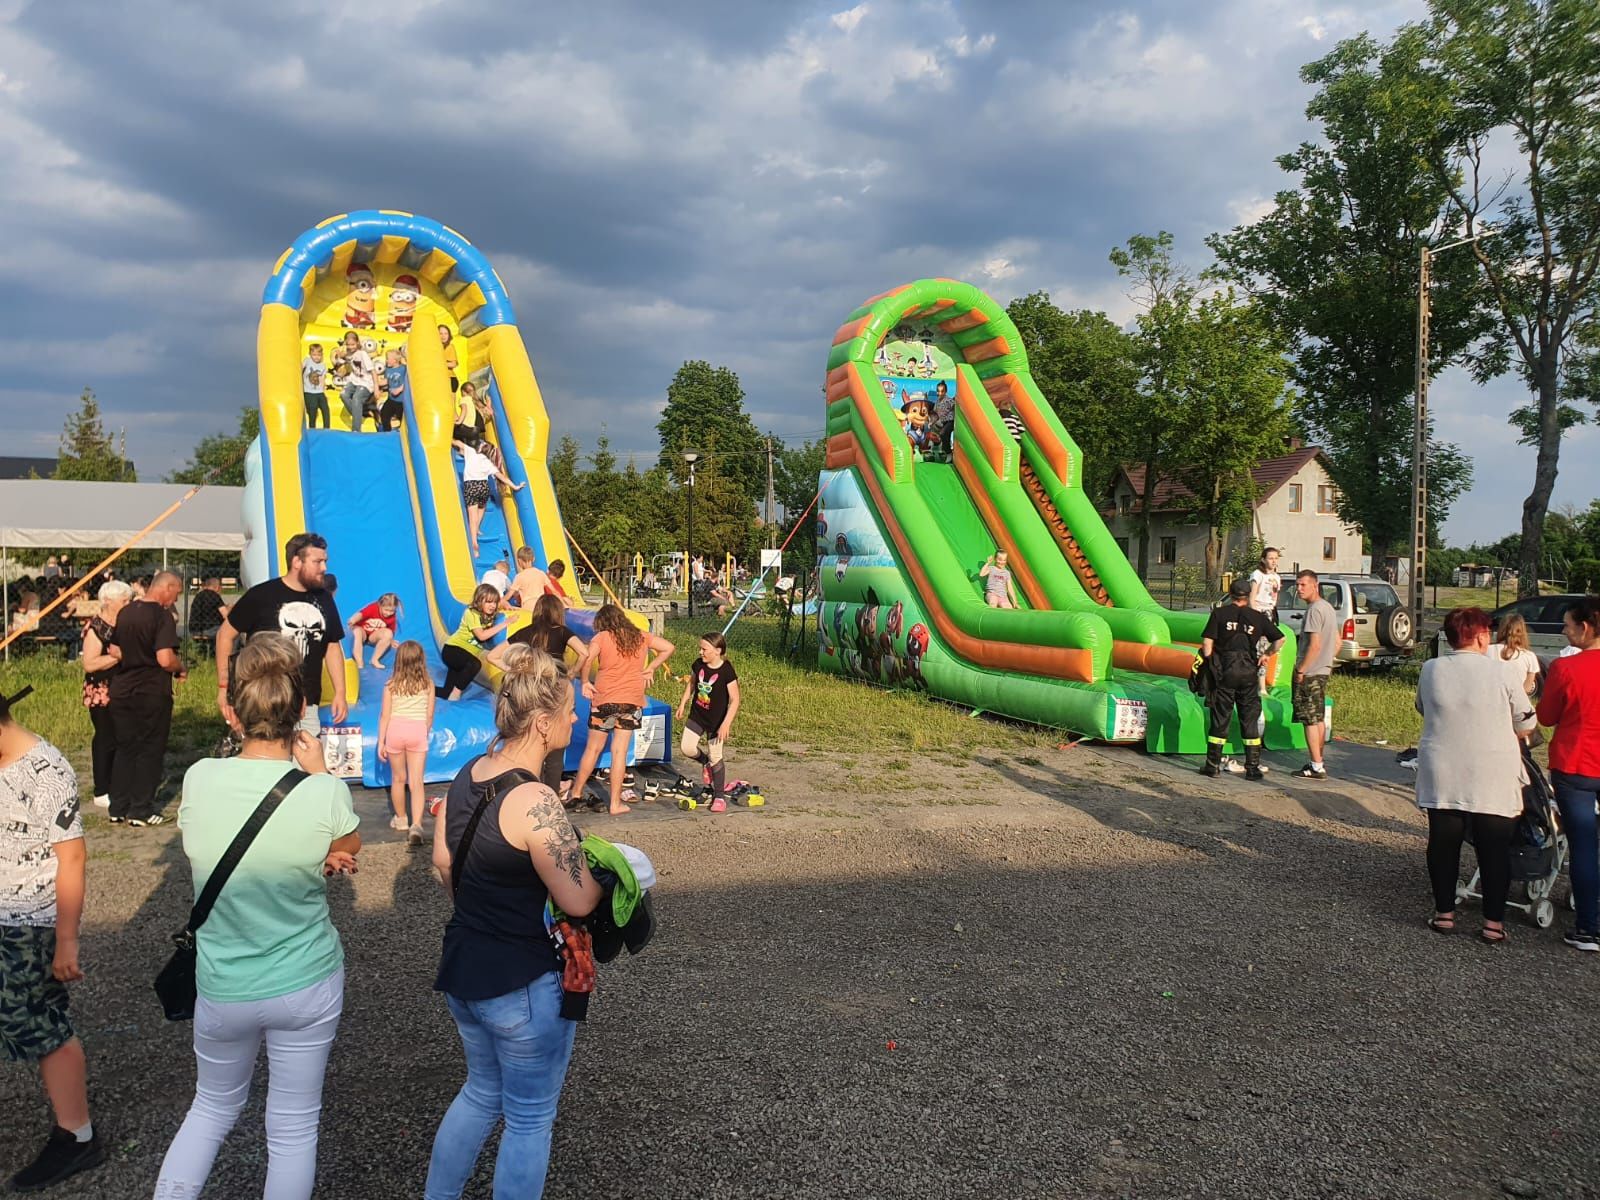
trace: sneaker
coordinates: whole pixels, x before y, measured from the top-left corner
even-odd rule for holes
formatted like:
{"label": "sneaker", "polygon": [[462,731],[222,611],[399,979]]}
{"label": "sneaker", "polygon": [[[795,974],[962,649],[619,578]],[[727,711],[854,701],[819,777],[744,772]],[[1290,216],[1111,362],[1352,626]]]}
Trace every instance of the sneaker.
{"label": "sneaker", "polygon": [[147,819],[145,824],[152,826],[159,826],[165,823],[165,819],[164,815],[160,813],[156,813]]}
{"label": "sneaker", "polygon": [[1567,945],[1584,952],[1600,952],[1600,934],[1585,932],[1574,929],[1563,936],[1563,940]]}
{"label": "sneaker", "polygon": [[79,1142],[72,1132],[57,1126],[51,1132],[43,1148],[32,1164],[18,1172],[11,1179],[11,1187],[18,1192],[38,1191],[51,1186],[80,1171],[99,1165],[105,1158],[105,1148],[97,1132],[88,1142]]}
{"label": "sneaker", "polygon": [[417,847],[422,845],[424,840],[424,835],[421,825],[414,825],[409,828],[407,838],[407,842],[410,847]]}
{"label": "sneaker", "polygon": [[131,818],[126,821],[130,828],[141,828],[147,824],[143,819]]}
{"label": "sneaker", "polygon": [[725,812],[727,808],[727,803],[725,798],[721,796],[716,796],[710,803],[708,807],[710,812],[715,813]]}
{"label": "sneaker", "polygon": [[1238,760],[1230,756],[1226,756],[1222,761],[1221,766],[1223,771],[1232,774],[1239,774],[1245,771],[1244,765]]}
{"label": "sneaker", "polygon": [[444,800],[444,796],[435,796],[428,799],[426,805],[429,816],[437,816],[438,811]]}
{"label": "sneaker", "polygon": [[1310,779],[1327,779],[1327,774],[1325,766],[1319,766],[1308,762],[1301,769],[1294,773],[1294,777]]}
{"label": "sneaker", "polygon": [[399,816],[391,816],[389,823],[389,828],[395,831],[404,833],[410,830],[409,822],[404,818]]}
{"label": "sneaker", "polygon": [[93,798],[93,805],[98,808],[105,809],[109,809],[110,803],[110,799],[109,795],[98,795]]}
{"label": "sneaker", "polygon": [[110,824],[115,825],[125,824],[127,819],[119,816],[111,816],[108,818]]}

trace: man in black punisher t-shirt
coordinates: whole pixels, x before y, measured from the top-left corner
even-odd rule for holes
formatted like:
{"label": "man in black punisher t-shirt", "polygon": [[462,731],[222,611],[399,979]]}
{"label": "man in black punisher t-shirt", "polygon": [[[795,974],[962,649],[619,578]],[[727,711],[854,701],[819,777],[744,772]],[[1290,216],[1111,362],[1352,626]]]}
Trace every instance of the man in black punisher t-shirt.
{"label": "man in black punisher t-shirt", "polygon": [[326,541],[315,533],[301,533],[290,539],[285,548],[287,567],[284,576],[251,587],[232,607],[217,634],[217,660],[219,672],[218,707],[231,726],[237,724],[229,697],[229,678],[233,646],[237,636],[268,632],[280,633],[296,643],[302,653],[302,688],[306,703],[301,728],[315,735],[321,729],[318,708],[323,670],[326,666],[334,691],[330,712],[336,725],[347,716],[341,617],[331,594],[324,589],[328,559]]}
{"label": "man in black punisher t-shirt", "polygon": [[1246,779],[1263,779],[1260,763],[1262,746],[1260,734],[1261,698],[1258,688],[1258,643],[1267,641],[1269,655],[1277,650],[1283,639],[1282,631],[1264,614],[1250,606],[1251,583],[1246,579],[1237,579],[1230,587],[1228,600],[1214,609],[1202,634],[1201,653],[1206,662],[1203,668],[1213,672],[1214,686],[1208,699],[1209,719],[1206,762],[1202,773],[1214,776],[1220,773],[1222,755],[1233,713],[1237,707],[1241,734],[1245,747]]}

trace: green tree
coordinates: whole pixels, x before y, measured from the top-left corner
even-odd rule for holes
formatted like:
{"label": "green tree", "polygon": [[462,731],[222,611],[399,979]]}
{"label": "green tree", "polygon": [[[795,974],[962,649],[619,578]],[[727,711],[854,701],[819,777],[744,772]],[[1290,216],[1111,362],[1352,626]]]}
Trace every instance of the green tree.
{"label": "green tree", "polygon": [[697,471],[693,487],[694,525],[693,545],[689,545],[687,535],[687,507],[690,489],[686,486],[677,489],[681,527],[684,532],[684,545],[692,554],[706,554],[708,563],[720,564],[724,555],[748,556],[755,534],[755,505],[726,473]]}
{"label": "green tree", "polygon": [[1155,236],[1137,234],[1108,256],[1121,275],[1133,281],[1130,295],[1141,308],[1137,320],[1136,357],[1140,372],[1138,395],[1125,421],[1129,459],[1144,466],[1144,488],[1137,512],[1139,543],[1137,570],[1142,577],[1148,574],[1152,505],[1160,482],[1169,476],[1172,459],[1186,435],[1176,421],[1178,410],[1178,381],[1183,374],[1190,309],[1197,291],[1192,277],[1173,259],[1171,234],[1163,230]]}
{"label": "green tree", "polygon": [[588,516],[582,493],[580,461],[582,452],[579,443],[569,435],[562,437],[548,458],[547,465],[563,523],[573,530],[588,528]]}
{"label": "green tree", "polygon": [[134,468],[104,428],[100,407],[92,389],[86,387],[81,394],[78,410],[68,415],[61,435],[57,466],[53,477],[60,480],[130,482],[136,479]]}
{"label": "green tree", "polygon": [[1064,311],[1054,304],[1047,293],[1037,292],[1013,300],[1007,311],[1021,335],[1035,382],[1083,453],[1083,487],[1096,502],[1107,494],[1117,469],[1130,455],[1128,419],[1138,403],[1140,376],[1137,342],[1102,312],[1088,310]]}
{"label": "green tree", "polygon": [[259,433],[259,408],[248,406],[241,409],[237,434],[209,434],[198,443],[187,465],[169,475],[168,482],[193,484],[206,483],[225,486],[243,486],[245,482],[245,455]]}
{"label": "green tree", "polygon": [[744,407],[744,393],[736,372],[698,360],[683,363],[667,388],[667,401],[657,425],[661,448],[660,463],[680,482],[688,475],[681,451],[687,448],[699,449],[706,457],[696,468],[697,480],[724,476],[752,505],[765,495],[765,442]]}
{"label": "green tree", "polygon": [[[1276,196],[1273,209],[1258,221],[1207,239],[1219,263],[1213,272],[1246,288],[1285,339],[1293,355],[1298,415],[1325,451],[1339,494],[1339,516],[1363,531],[1374,554],[1383,555],[1409,544],[1418,259],[1423,246],[1454,239],[1461,225],[1440,220],[1446,209],[1446,188],[1418,158],[1407,130],[1379,101],[1383,87],[1380,44],[1364,35],[1340,44],[1332,53],[1302,69],[1301,79],[1318,89],[1306,114],[1320,125],[1323,144],[1305,143],[1276,161],[1297,183]],[[1434,274],[1430,367],[1436,375],[1485,331],[1475,265],[1463,254],[1439,257]],[[1452,445],[1434,442],[1429,451],[1429,516],[1440,525],[1471,479],[1471,462]]]}
{"label": "green tree", "polygon": [[[1535,595],[1544,558],[1543,544],[1550,499],[1556,481],[1562,433],[1582,410],[1563,408],[1567,355],[1597,319],[1595,285],[1600,259],[1600,9],[1592,0],[1430,0],[1430,20],[1402,27],[1384,57],[1381,104],[1400,122],[1447,198],[1447,210],[1466,236],[1494,234],[1469,246],[1487,285],[1494,325],[1472,366],[1482,380],[1515,368],[1529,388],[1531,411],[1513,411],[1511,420],[1538,447],[1533,485],[1522,506],[1520,592]],[[1501,148],[1514,148],[1516,166],[1509,178],[1491,165]]]}
{"label": "green tree", "polygon": [[1192,497],[1189,508],[1208,528],[1204,565],[1208,588],[1214,589],[1225,561],[1229,532],[1250,525],[1257,492],[1251,472],[1259,461],[1280,453],[1291,428],[1286,390],[1290,368],[1280,343],[1266,319],[1249,305],[1239,304],[1231,290],[1199,301],[1188,315],[1177,374],[1173,378],[1176,425],[1184,434],[1167,463],[1172,476],[1187,488]]}
{"label": "green tree", "polygon": [[[809,531],[815,525],[816,513],[810,507],[820,485],[820,477],[825,461],[825,443],[821,439],[796,446],[783,446],[774,455],[774,486],[782,518],[779,545],[788,539],[784,562],[789,569],[809,569],[815,562],[815,538]],[[802,522],[808,527],[790,539],[797,524]]]}

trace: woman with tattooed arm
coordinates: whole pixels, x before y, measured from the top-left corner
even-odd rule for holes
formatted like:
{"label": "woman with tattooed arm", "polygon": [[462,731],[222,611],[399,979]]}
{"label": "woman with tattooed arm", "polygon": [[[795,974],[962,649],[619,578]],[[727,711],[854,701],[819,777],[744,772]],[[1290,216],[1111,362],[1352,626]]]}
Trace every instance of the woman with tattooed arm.
{"label": "woman with tattooed arm", "polygon": [[424,1200],[456,1200],[472,1176],[481,1147],[499,1119],[505,1120],[494,1175],[494,1196],[541,1197],[557,1105],[574,1042],[575,1024],[561,1017],[561,970],[543,920],[547,897],[570,916],[586,916],[598,905],[603,893],[588,869],[580,841],[554,792],[538,778],[547,753],[568,745],[574,720],[573,690],[566,674],[547,653],[515,644],[507,650],[494,716],[498,734],[488,753],[471,761],[456,777],[435,823],[433,863],[454,903],[436,981],[459,1028],[467,1063],[467,1078],[436,1132]]}

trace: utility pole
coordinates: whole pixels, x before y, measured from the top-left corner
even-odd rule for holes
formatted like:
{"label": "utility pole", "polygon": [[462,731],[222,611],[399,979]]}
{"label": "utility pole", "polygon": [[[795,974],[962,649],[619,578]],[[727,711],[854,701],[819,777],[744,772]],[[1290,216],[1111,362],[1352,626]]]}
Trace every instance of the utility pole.
{"label": "utility pole", "polygon": [[765,523],[767,530],[768,549],[776,548],[774,472],[772,439],[770,435],[766,439],[766,462],[767,480],[765,504]]}
{"label": "utility pole", "polygon": [[1431,263],[1436,254],[1494,236],[1499,230],[1491,229],[1432,249],[1424,244],[1420,251],[1413,447],[1412,509],[1413,539],[1409,601],[1414,635],[1420,633],[1423,609],[1427,551],[1427,466],[1428,432],[1427,398],[1430,377]]}
{"label": "utility pole", "polygon": [[1414,635],[1420,631],[1423,616],[1425,571],[1427,548],[1427,396],[1429,380],[1429,325],[1431,314],[1431,249],[1424,244],[1420,252],[1413,442],[1412,516],[1413,534],[1409,596]]}

